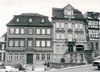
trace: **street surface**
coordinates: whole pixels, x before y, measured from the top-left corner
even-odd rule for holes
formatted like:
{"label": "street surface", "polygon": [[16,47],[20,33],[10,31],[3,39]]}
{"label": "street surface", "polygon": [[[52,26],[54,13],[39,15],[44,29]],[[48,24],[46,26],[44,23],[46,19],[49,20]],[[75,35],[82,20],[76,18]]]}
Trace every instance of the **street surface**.
{"label": "street surface", "polygon": [[31,71],[34,72],[100,72],[100,70],[97,69],[97,67],[93,67],[92,65],[86,65],[82,66],[70,67],[61,69],[57,69],[55,70],[51,69],[50,71]]}

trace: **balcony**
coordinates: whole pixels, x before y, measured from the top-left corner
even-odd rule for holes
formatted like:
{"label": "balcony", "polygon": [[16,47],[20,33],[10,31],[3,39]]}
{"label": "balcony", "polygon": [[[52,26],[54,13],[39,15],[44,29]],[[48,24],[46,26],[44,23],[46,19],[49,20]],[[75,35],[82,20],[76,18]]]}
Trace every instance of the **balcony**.
{"label": "balcony", "polygon": [[83,33],[85,31],[82,29],[75,29],[75,32],[78,33]]}
{"label": "balcony", "polygon": [[72,33],[74,31],[70,28],[68,28],[67,32]]}
{"label": "balcony", "polygon": [[63,32],[64,33],[65,32],[64,28],[58,28],[54,31],[59,32]]}

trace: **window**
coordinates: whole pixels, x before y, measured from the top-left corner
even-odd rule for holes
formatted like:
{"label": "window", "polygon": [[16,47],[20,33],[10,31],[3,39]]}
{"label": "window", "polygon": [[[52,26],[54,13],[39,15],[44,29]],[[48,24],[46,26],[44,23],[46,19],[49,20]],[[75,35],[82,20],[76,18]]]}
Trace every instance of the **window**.
{"label": "window", "polygon": [[36,41],[36,46],[39,47],[40,45],[40,41]]}
{"label": "window", "polygon": [[91,41],[91,49],[94,49],[94,45]]}
{"label": "window", "polygon": [[32,22],[32,19],[30,17],[29,22]]}
{"label": "window", "polygon": [[60,39],[60,33],[57,33],[56,35],[56,39]]}
{"label": "window", "polygon": [[41,46],[44,47],[45,47],[45,41],[41,41]]}
{"label": "window", "polygon": [[72,28],[72,23],[68,23],[68,28]]}
{"label": "window", "polygon": [[93,23],[90,21],[88,21],[88,25],[91,25]]}
{"label": "window", "polygon": [[21,29],[21,34],[24,34],[25,33],[24,29]]}
{"label": "window", "polygon": [[15,45],[16,47],[19,46],[19,41],[15,41]]}
{"label": "window", "polygon": [[9,46],[13,46],[13,41],[11,39],[9,42]]}
{"label": "window", "polygon": [[64,28],[64,23],[61,23],[61,28]]}
{"label": "window", "polygon": [[61,39],[65,39],[65,34],[63,33],[61,33]]}
{"label": "window", "polygon": [[33,41],[32,40],[28,40],[28,47],[32,47],[33,45]]}
{"label": "window", "polygon": [[50,54],[47,54],[47,60],[50,60]]}
{"label": "window", "polygon": [[98,48],[98,43],[96,43],[96,48],[98,51],[99,46]]}
{"label": "window", "polygon": [[76,22],[75,27],[75,29],[78,29],[78,24]]}
{"label": "window", "polygon": [[47,34],[51,34],[51,29],[47,29]]}
{"label": "window", "polygon": [[68,34],[68,40],[71,41],[72,41],[72,34]]}
{"label": "window", "polygon": [[12,60],[12,54],[9,54],[9,60]]}
{"label": "window", "polygon": [[33,29],[28,29],[28,34],[31,34],[29,35],[33,34]]}
{"label": "window", "polygon": [[51,41],[47,41],[47,47],[50,47],[51,45]]}
{"label": "window", "polygon": [[67,10],[67,15],[71,15],[71,10]]}
{"label": "window", "polygon": [[12,28],[10,28],[10,34],[14,34],[14,29]]}
{"label": "window", "polygon": [[18,60],[18,54],[15,54],[15,60]]}
{"label": "window", "polygon": [[60,25],[57,21],[56,26],[56,28],[60,28]]}
{"label": "window", "polygon": [[0,53],[0,61],[2,61],[2,53]]}
{"label": "window", "polygon": [[45,60],[45,54],[42,54],[41,59],[44,60]]}
{"label": "window", "polygon": [[80,29],[83,29],[83,24],[80,24]]}
{"label": "window", "polygon": [[23,60],[24,58],[24,54],[20,54],[20,60]]}
{"label": "window", "polygon": [[0,50],[2,50],[2,45],[0,45]]}
{"label": "window", "polygon": [[17,17],[16,22],[19,22],[19,18],[18,19]]}
{"label": "window", "polygon": [[45,29],[42,29],[42,34],[45,34]]}
{"label": "window", "polygon": [[19,29],[16,29],[15,32],[17,34],[19,34]]}
{"label": "window", "polygon": [[40,54],[36,54],[36,60],[40,60]]}
{"label": "window", "polygon": [[20,46],[23,47],[24,45],[24,41],[22,39],[20,42]]}
{"label": "window", "polygon": [[42,24],[44,21],[44,19],[41,19]]}
{"label": "window", "polygon": [[36,34],[40,34],[40,29],[36,29]]}

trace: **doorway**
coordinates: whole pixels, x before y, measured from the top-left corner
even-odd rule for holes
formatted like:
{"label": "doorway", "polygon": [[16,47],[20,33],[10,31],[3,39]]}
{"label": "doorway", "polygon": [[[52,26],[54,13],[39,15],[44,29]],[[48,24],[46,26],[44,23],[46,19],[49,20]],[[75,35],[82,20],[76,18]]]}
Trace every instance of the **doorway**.
{"label": "doorway", "polygon": [[26,63],[29,64],[33,64],[33,54],[27,54],[27,59]]}

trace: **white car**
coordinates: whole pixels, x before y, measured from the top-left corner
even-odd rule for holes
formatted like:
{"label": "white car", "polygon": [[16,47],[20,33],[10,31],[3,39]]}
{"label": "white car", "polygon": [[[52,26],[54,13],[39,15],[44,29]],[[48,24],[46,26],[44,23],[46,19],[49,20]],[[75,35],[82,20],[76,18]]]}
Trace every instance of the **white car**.
{"label": "white car", "polygon": [[94,60],[92,65],[95,66],[99,67],[97,68],[100,69],[100,56],[98,56],[98,58],[97,56],[95,60]]}
{"label": "white car", "polygon": [[4,69],[0,69],[0,72],[18,72],[19,70],[10,66],[5,66],[5,68]]}

